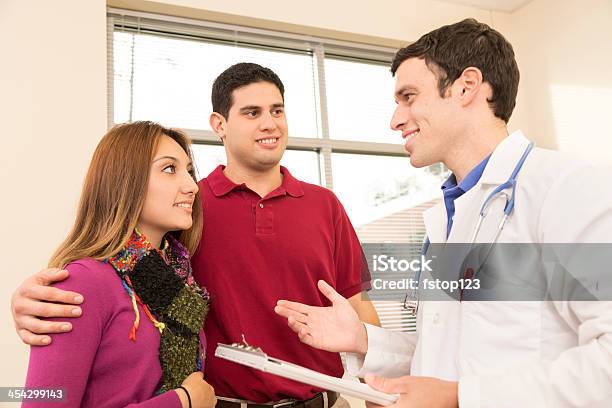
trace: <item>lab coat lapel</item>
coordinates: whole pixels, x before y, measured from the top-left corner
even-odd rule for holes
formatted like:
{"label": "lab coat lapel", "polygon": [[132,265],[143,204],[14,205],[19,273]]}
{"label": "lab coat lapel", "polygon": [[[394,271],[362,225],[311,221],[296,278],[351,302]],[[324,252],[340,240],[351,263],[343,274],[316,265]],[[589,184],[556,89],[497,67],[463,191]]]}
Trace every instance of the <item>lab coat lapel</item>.
{"label": "lab coat lapel", "polygon": [[447,242],[469,243],[471,239],[473,229],[476,224],[480,208],[480,204],[484,201],[484,195],[486,188],[478,182],[473,188],[468,191],[462,196],[455,200],[455,215],[453,219],[453,226]]}
{"label": "lab coat lapel", "polygon": [[423,215],[424,222],[428,239],[433,243],[442,243],[446,242],[447,218],[445,205],[443,199],[441,201],[424,212]]}
{"label": "lab coat lapel", "polygon": [[[458,327],[460,319],[459,311],[460,307],[459,302],[453,301],[450,297],[444,301],[421,301],[417,321],[418,343],[412,363],[411,373],[415,375],[432,376],[444,379],[453,380],[458,377],[456,362],[458,358],[458,345],[451,340],[458,337]],[[423,213],[424,222],[430,242],[434,244],[444,244],[446,240],[447,220],[446,210],[443,199],[440,202]],[[426,272],[422,278],[432,279],[431,272]],[[430,251],[429,256],[433,256]]]}

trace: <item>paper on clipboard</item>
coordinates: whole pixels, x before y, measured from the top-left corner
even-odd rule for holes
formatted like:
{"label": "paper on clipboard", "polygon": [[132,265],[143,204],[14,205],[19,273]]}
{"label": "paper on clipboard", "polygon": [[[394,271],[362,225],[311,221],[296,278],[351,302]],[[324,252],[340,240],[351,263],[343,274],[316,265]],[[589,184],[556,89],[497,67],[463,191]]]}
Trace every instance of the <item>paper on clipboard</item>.
{"label": "paper on clipboard", "polygon": [[395,394],[389,394],[375,390],[366,384],[334,377],[294,364],[267,356],[261,349],[241,344],[228,345],[219,343],[215,352],[215,356],[269,373],[300,382],[312,385],[326,390],[335,391],[346,395],[386,406],[395,403],[399,396]]}

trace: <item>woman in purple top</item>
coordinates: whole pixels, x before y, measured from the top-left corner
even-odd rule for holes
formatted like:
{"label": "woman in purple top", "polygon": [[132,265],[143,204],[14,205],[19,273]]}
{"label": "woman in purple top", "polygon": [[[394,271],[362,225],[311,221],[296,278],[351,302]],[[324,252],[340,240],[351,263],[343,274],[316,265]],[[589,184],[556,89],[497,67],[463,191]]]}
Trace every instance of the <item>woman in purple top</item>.
{"label": "woman in purple top", "polygon": [[[216,401],[212,387],[204,381],[201,369],[204,357],[205,339],[202,330],[208,305],[208,294],[193,281],[188,253],[197,247],[202,227],[202,211],[193,169],[189,140],[184,134],[151,122],[135,122],[114,127],[103,138],[96,149],[85,180],[74,227],[52,257],[49,266],[69,269],[70,277],[56,286],[81,293],[84,297],[83,316],[73,321],[74,330],[56,338],[50,346],[31,348],[26,387],[61,389],[53,395],[64,398],[53,407],[213,407]],[[49,402],[25,402],[24,407],[49,406]]]}

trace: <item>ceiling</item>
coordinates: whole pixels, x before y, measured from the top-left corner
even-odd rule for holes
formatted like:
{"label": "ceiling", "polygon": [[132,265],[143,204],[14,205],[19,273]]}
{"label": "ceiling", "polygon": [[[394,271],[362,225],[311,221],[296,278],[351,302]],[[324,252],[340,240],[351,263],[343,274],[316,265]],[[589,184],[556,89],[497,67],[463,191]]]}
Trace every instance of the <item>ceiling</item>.
{"label": "ceiling", "polygon": [[503,12],[513,12],[523,6],[532,1],[533,0],[438,0],[443,2],[450,3],[459,4],[467,6],[471,6],[487,10]]}

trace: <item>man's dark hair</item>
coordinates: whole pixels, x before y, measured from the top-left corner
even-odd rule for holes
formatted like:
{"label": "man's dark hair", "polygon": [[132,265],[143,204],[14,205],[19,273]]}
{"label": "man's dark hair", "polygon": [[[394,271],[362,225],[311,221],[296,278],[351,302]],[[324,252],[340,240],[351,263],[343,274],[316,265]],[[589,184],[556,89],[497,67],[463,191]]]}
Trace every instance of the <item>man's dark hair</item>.
{"label": "man's dark hair", "polygon": [[484,82],[489,83],[492,89],[492,95],[488,102],[495,116],[503,120],[507,123],[515,106],[519,80],[520,75],[512,46],[499,32],[474,19],[466,19],[455,24],[443,26],[423,36],[417,41],[399,50],[396,54],[392,63],[391,71],[394,76],[401,63],[410,58],[423,58],[428,67],[438,77],[438,90],[442,98],[447,89],[462,73],[467,67],[477,67],[482,73]]}
{"label": "man's dark hair", "polygon": [[215,80],[213,84],[211,98],[213,111],[218,113],[227,119],[229,111],[233,103],[232,94],[234,90],[253,83],[262,82],[268,82],[276,86],[280,92],[284,102],[284,86],[281,80],[271,69],[252,63],[238,63],[230,67],[221,73]]}

